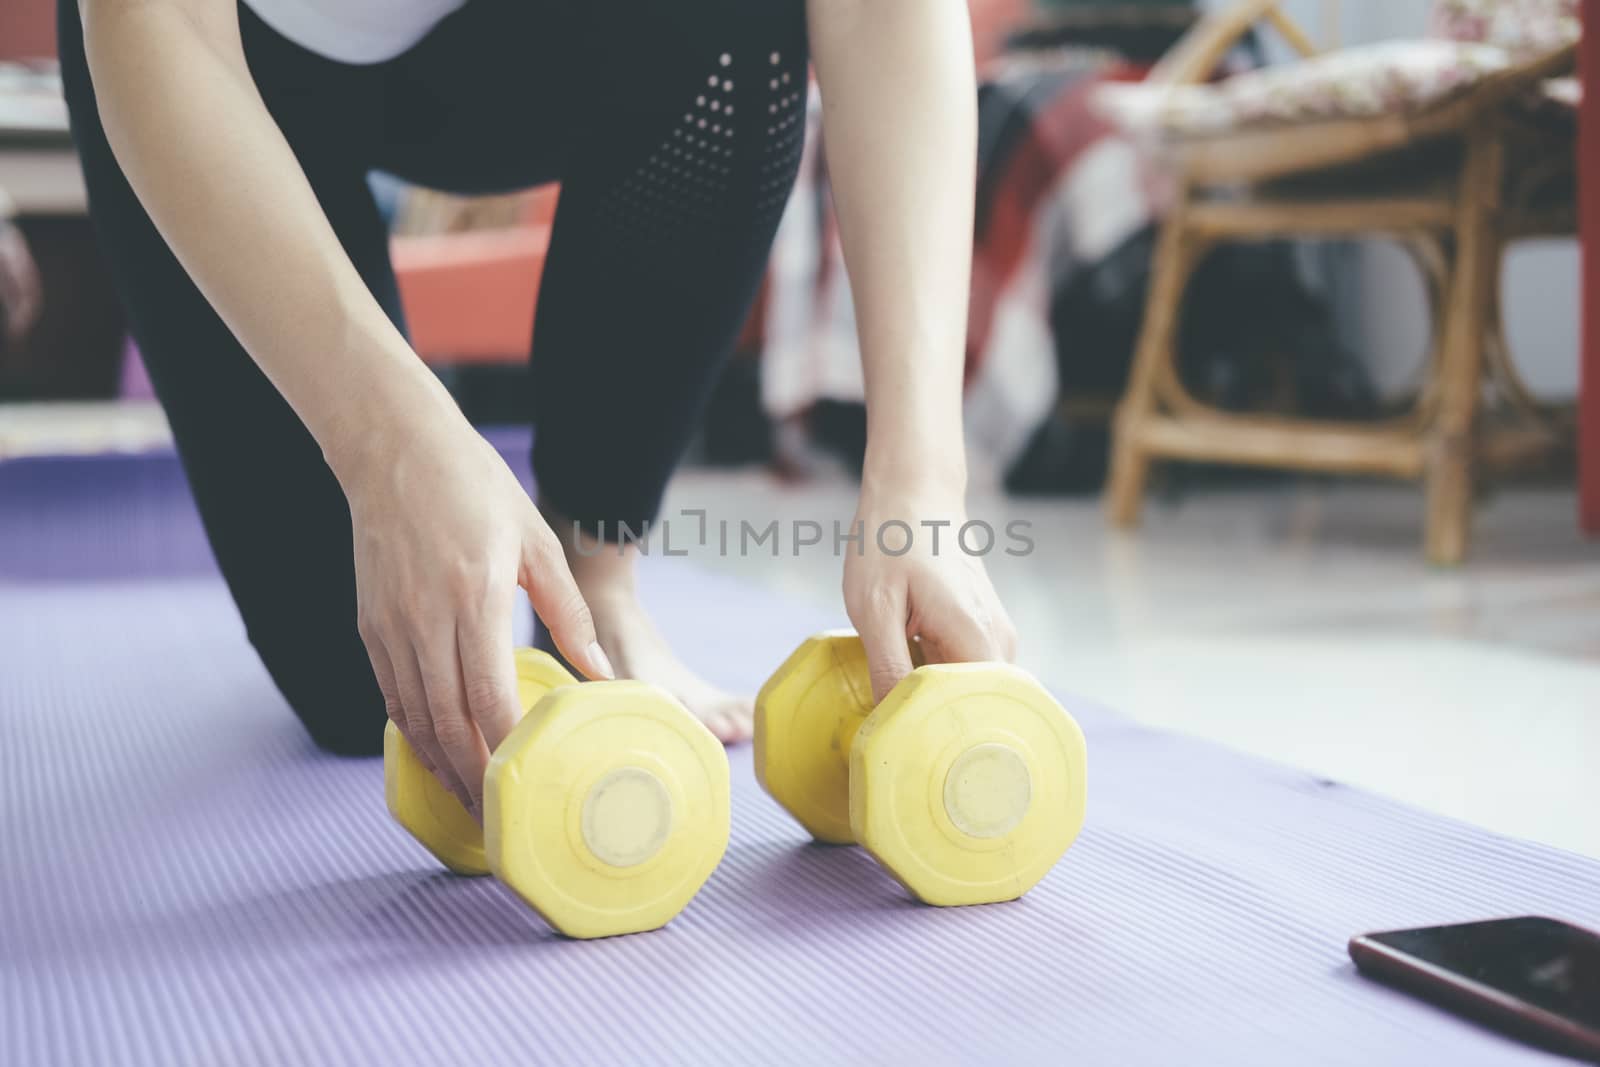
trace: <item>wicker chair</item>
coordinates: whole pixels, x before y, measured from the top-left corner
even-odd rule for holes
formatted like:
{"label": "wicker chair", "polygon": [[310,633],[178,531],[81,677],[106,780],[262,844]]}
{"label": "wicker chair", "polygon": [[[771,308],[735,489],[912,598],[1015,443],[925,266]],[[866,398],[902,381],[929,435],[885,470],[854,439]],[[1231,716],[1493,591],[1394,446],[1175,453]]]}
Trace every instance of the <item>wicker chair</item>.
{"label": "wicker chair", "polygon": [[[1568,42],[1511,53],[1514,61],[1420,106],[1360,114],[1326,114],[1290,121],[1254,120],[1161,130],[1159,159],[1174,181],[1175,197],[1159,242],[1149,299],[1131,378],[1116,415],[1106,510],[1114,525],[1136,526],[1151,462],[1162,458],[1422,479],[1426,489],[1425,554],[1433,563],[1456,564],[1466,552],[1475,476],[1482,470],[1526,462],[1570,446],[1572,419],[1536,403],[1515,373],[1504,342],[1498,304],[1500,262],[1507,243],[1522,238],[1576,234],[1574,141],[1571,114],[1537,105],[1549,80],[1573,73],[1576,46]],[[1353,237],[1391,236],[1414,254],[1431,289],[1435,329],[1431,355],[1414,403],[1405,415],[1380,422],[1343,424],[1276,415],[1228,413],[1200,403],[1184,386],[1177,370],[1175,339],[1187,281],[1206,252],[1221,242],[1298,236]],[[1227,85],[1207,85],[1219,64],[1252,27],[1267,21],[1305,58],[1316,53],[1308,37],[1286,17],[1277,0],[1245,0],[1205,19],[1156,67],[1148,91],[1194,100]],[[1447,0],[1480,13],[1494,0]],[[1562,6],[1566,0],[1509,0]]]}

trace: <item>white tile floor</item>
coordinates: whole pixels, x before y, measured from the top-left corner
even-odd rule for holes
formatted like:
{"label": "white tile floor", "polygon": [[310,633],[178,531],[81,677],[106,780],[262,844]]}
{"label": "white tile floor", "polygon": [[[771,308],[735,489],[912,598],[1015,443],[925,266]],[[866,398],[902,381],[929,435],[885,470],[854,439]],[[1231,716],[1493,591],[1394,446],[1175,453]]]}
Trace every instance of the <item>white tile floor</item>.
{"label": "white tile floor", "polygon": [[[1141,533],[1121,536],[1106,531],[1096,501],[1019,501],[984,495],[972,501],[973,515],[1000,525],[1012,517],[1031,520],[1038,548],[1029,558],[992,557],[991,570],[1023,637],[1022,662],[1055,688],[1121,709],[1150,724],[1192,733],[1491,828],[1600,857],[1600,542],[1583,542],[1576,529],[1574,493],[1555,489],[1505,489],[1481,507],[1471,562],[1456,571],[1429,568],[1419,555],[1421,494],[1405,485],[1307,485],[1193,492],[1179,504],[1150,503]],[[698,507],[733,521],[850,520],[854,495],[845,483],[782,488],[764,474],[690,471],[676,481],[666,511]],[[696,549],[695,560],[803,598],[838,604],[839,562],[828,552],[727,559]]]}

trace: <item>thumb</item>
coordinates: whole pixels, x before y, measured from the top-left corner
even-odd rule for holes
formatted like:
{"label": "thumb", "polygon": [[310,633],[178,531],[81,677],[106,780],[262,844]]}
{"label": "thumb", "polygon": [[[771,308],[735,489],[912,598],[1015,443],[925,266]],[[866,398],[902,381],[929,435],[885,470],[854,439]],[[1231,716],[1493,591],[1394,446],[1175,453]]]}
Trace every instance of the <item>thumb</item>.
{"label": "thumb", "polygon": [[856,625],[865,648],[875,704],[882,701],[893,687],[913,669],[906,632],[906,611],[904,601],[896,596],[875,604]]}
{"label": "thumb", "polygon": [[616,673],[598,642],[590,610],[572,575],[560,546],[549,532],[535,530],[524,536],[523,555],[519,583],[528,594],[534,610],[549,632],[562,656],[590,679],[613,679]]}

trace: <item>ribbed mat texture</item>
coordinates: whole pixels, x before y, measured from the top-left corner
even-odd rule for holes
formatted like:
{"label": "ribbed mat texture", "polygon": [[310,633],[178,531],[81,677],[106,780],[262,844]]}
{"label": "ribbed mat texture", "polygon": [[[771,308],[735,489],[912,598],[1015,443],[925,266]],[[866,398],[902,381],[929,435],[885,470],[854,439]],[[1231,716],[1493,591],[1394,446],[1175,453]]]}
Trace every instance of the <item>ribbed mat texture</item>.
{"label": "ribbed mat texture", "polygon": [[[1034,893],[1014,904],[940,911],[916,905],[858,849],[816,847],[754,783],[748,746],[734,751],[734,831],[726,860],[699,897],[662,932],[584,944],[560,939],[495,882],[449,877],[386,816],[380,762],[326,757],[312,747],[258,664],[212,564],[175,460],[159,457],[0,463],[0,1063],[19,1066],[128,1064],[1015,1064],[1465,1064],[1557,1061],[1361,979],[1346,960],[1345,939],[1363,930],[1533,912],[1600,926],[1600,863],[1497,836],[1193,740],[1157,732],[1069,698],[1090,739],[1090,817],[1079,843]],[[840,622],[672,560],[650,560],[645,594],[689,661],[728,685],[753,688],[807,632]]]}

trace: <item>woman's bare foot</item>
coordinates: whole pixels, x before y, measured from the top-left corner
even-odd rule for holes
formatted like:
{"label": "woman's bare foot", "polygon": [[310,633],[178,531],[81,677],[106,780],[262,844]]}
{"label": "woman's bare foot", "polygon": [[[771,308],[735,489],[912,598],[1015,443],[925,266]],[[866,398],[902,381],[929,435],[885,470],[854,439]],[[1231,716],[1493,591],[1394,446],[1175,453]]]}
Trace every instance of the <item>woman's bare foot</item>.
{"label": "woman's bare foot", "polygon": [[[592,614],[599,642],[619,677],[651,682],[673,694],[723,742],[731,744],[749,740],[753,730],[753,704],[752,699],[727,693],[694,673],[678,659],[637,600],[633,569],[639,552],[636,545],[625,546],[619,554],[618,546],[585,540],[582,554],[574,549],[575,525],[546,510],[547,521],[566,547],[568,564]],[[536,645],[553,652],[548,634],[542,625],[536,625]]]}

